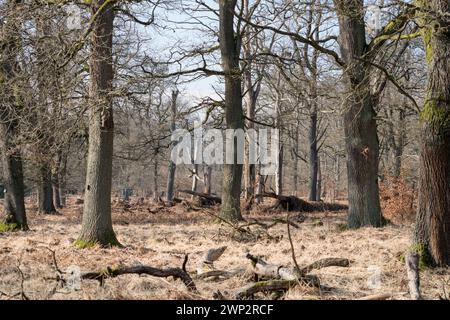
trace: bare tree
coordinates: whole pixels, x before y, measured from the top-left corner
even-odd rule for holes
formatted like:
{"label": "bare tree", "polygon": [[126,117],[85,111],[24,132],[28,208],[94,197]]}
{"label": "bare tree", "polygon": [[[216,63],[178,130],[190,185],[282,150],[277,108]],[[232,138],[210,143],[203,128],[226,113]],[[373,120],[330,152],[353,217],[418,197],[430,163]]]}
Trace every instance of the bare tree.
{"label": "bare tree", "polygon": [[20,148],[15,142],[17,137],[18,114],[16,112],[22,109],[20,93],[17,89],[20,88],[16,76],[19,71],[19,67],[17,63],[17,56],[21,46],[20,41],[21,23],[20,18],[17,14],[19,11],[20,1],[8,1],[5,5],[8,12],[12,14],[7,17],[6,21],[1,21],[0,32],[1,53],[0,58],[0,76],[2,80],[0,84],[1,91],[0,98],[0,147],[2,151],[1,157],[3,170],[3,177],[6,190],[5,201],[5,216],[3,222],[9,230],[18,229],[27,230],[28,228],[24,200],[24,190],[22,160]]}
{"label": "bare tree", "polygon": [[111,191],[114,124],[111,92],[114,78],[112,63],[112,47],[114,12],[114,2],[106,0],[95,0],[91,2],[91,15],[97,17],[93,23],[91,39],[90,73],[91,77],[89,115],[89,144],[83,217],[81,234],[76,242],[77,246],[84,247],[97,243],[104,246],[119,244],[112,227],[111,208]]}
{"label": "bare tree", "polygon": [[[220,24],[219,36],[223,70],[225,74],[225,116],[227,128],[232,129],[244,129],[242,101],[241,78],[241,72],[239,62],[241,47],[241,40],[239,35],[235,32],[234,23],[236,0],[219,0]],[[241,220],[240,202],[241,184],[243,165],[237,163],[237,147],[235,144],[234,151],[234,164],[223,164],[223,176],[222,199],[221,217],[230,220]]]}

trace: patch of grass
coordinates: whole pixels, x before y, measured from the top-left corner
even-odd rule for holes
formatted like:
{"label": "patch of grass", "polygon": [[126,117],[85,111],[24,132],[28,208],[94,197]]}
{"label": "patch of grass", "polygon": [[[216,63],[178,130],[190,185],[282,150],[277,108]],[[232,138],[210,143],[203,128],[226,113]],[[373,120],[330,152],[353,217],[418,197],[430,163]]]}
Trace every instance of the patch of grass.
{"label": "patch of grass", "polygon": [[80,239],[76,239],[73,244],[76,248],[81,249],[89,249],[94,247],[98,245],[98,243],[94,241],[87,241]]}
{"label": "patch of grass", "polygon": [[348,229],[348,225],[345,223],[338,223],[335,225],[336,231],[341,232],[347,231]]}
{"label": "patch of grass", "polygon": [[411,248],[411,250],[419,255],[419,270],[423,271],[427,269],[428,267],[432,266],[432,259],[429,251],[425,244],[419,243],[418,244],[414,244]]}
{"label": "patch of grass", "polygon": [[15,223],[0,223],[0,233],[3,232],[10,232],[17,231],[21,230],[21,228],[19,224]]}

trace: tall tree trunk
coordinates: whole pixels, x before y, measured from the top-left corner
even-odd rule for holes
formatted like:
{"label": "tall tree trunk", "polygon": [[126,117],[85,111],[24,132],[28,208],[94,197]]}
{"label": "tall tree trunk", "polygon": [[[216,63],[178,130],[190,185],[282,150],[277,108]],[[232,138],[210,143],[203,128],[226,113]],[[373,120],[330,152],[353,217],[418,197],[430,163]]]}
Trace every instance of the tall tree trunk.
{"label": "tall tree trunk", "polygon": [[[244,96],[246,108],[246,117],[248,118],[246,122],[246,128],[249,130],[254,128],[254,122],[256,106],[256,97],[257,93],[254,88],[254,84],[252,80],[252,63],[251,59],[252,35],[250,32],[248,27],[245,34],[243,49],[243,53],[246,64],[243,75],[245,96]],[[246,141],[244,157],[244,187],[245,191],[244,196],[246,200],[251,199],[254,194],[256,174],[256,169],[255,164],[250,164],[250,154],[249,145],[250,141]],[[247,19],[251,19],[251,15],[249,7],[249,0],[243,0],[244,9],[244,13]]]}
{"label": "tall tree trunk", "polygon": [[394,178],[399,178],[401,174],[402,162],[403,151],[405,146],[406,135],[405,120],[405,109],[402,107],[399,111],[398,117],[398,121],[396,125],[398,129],[397,140],[396,138],[394,153],[394,163],[393,174]]}
{"label": "tall tree trunk", "polygon": [[337,153],[335,156],[335,166],[334,170],[335,170],[334,178],[334,182],[333,199],[334,200],[338,199],[340,191],[340,157]]}
{"label": "tall tree trunk", "polygon": [[309,156],[310,173],[309,182],[309,201],[316,201],[318,193],[317,189],[318,177],[318,159],[317,136],[317,109],[318,108],[314,107],[310,117],[309,138],[309,147],[310,145]]}
{"label": "tall tree trunk", "polygon": [[[170,158],[169,162],[168,171],[167,188],[166,193],[167,191],[167,201],[169,205],[173,205],[174,191],[175,178],[176,168],[176,163],[171,160]],[[176,128],[177,106],[177,99],[179,92],[177,89],[172,91],[171,114],[171,125],[170,129],[172,134]],[[175,146],[172,142],[171,147]]]}
{"label": "tall tree trunk", "polygon": [[[0,60],[0,96],[0,140],[1,158],[3,173],[3,183],[6,190],[4,202],[4,216],[1,221],[5,226],[9,230],[17,229],[28,230],[24,199],[24,190],[22,160],[19,147],[15,143],[15,138],[17,134],[17,116],[16,112],[22,109],[20,98],[14,94],[15,90],[15,74],[19,69],[16,58],[20,44],[18,42],[20,38],[20,21],[17,17],[11,16],[5,21],[0,20],[0,29],[2,41]],[[12,13],[16,12],[19,1],[7,1],[8,11]]]}
{"label": "tall tree trunk", "polygon": [[59,177],[56,171],[52,175],[52,176],[53,201],[55,208],[60,209],[62,208],[60,190],[60,184]]}
{"label": "tall tree trunk", "polygon": [[293,166],[293,171],[294,169],[293,176],[293,195],[297,197],[298,197],[298,171],[299,169],[297,156],[295,154],[293,160],[294,161]]}
{"label": "tall tree trunk", "polygon": [[56,158],[56,161],[52,175],[53,192],[54,198],[54,204],[57,209],[63,208],[65,205],[64,193],[63,188],[63,178],[64,180],[63,173],[65,164],[65,160],[63,158],[63,154],[62,150],[58,150]]}
{"label": "tall tree trunk", "polygon": [[[235,33],[234,26],[234,12],[236,4],[236,0],[219,0],[220,24],[219,33],[221,54],[223,70],[225,74],[225,114],[226,124],[228,129],[244,129],[241,84],[241,73],[239,64],[240,46],[239,32]],[[237,144],[235,144],[234,153],[234,164],[223,164],[222,206],[220,215],[223,218],[231,220],[242,220],[240,205],[241,182],[242,178],[243,165],[237,162]]]}
{"label": "tall tree trunk", "polygon": [[90,72],[91,76],[89,116],[89,141],[84,209],[81,234],[75,244],[80,247],[87,247],[97,243],[103,246],[120,245],[113,230],[111,214],[112,163],[113,155],[113,138],[114,130],[113,111],[111,94],[113,82],[112,49],[114,10],[112,1],[105,0],[92,0],[91,5],[92,16],[99,11],[99,15],[93,24],[91,38]]}
{"label": "tall tree trunk", "polygon": [[351,229],[366,226],[380,227],[386,222],[382,216],[379,195],[378,174],[379,144],[377,132],[376,114],[374,109],[376,102],[372,95],[369,76],[370,64],[360,60],[365,56],[367,47],[364,17],[364,6],[362,0],[335,0],[340,26],[340,47],[343,60],[347,64],[344,73],[347,88],[346,97],[346,103],[344,115],[344,121],[347,159],[348,193],[349,206],[348,219],[348,225]]}
{"label": "tall tree trunk", "polygon": [[50,167],[47,161],[43,161],[40,166],[39,171],[38,197],[39,200],[38,207],[39,212],[45,214],[54,214],[56,211],[53,200],[53,194],[52,175]]}
{"label": "tall tree trunk", "polygon": [[281,144],[281,140],[280,142],[280,148],[278,154],[277,165],[275,175],[275,191],[277,195],[282,195],[283,193],[283,147]]}
{"label": "tall tree trunk", "polygon": [[322,189],[323,182],[322,169],[320,159],[318,156],[318,162],[317,160],[318,165],[317,178],[317,189],[316,198],[312,201],[321,201]]}
{"label": "tall tree trunk", "polygon": [[[192,192],[196,192],[197,191],[198,181],[199,176],[198,175],[198,171],[199,165],[197,164],[193,164],[192,175],[191,190]],[[192,200],[195,199],[195,195],[191,195],[191,198]]]}
{"label": "tall tree trunk", "polygon": [[64,207],[66,206],[66,181],[68,153],[70,151],[67,149],[62,153],[60,163],[60,170],[58,176],[59,186],[58,191],[61,203],[61,206]]}
{"label": "tall tree trunk", "polygon": [[157,156],[156,152],[154,155],[153,170],[153,200],[157,202],[157,200],[158,202],[160,197],[159,192],[158,180],[159,172],[159,165],[157,157]]}
{"label": "tall tree trunk", "polygon": [[210,166],[206,166],[206,168],[204,168],[204,179],[203,177],[204,184],[204,188],[203,192],[206,194],[211,194],[212,176],[212,167]]}
{"label": "tall tree trunk", "polygon": [[426,2],[422,2],[421,13],[426,17],[422,20],[428,70],[427,94],[424,108],[421,117],[422,125],[421,138],[420,167],[418,209],[415,233],[415,240],[419,253],[423,254],[431,258],[431,263],[440,266],[450,266],[450,30],[450,3],[446,0],[433,0]]}
{"label": "tall tree trunk", "polygon": [[[258,171],[256,177],[256,194],[259,195],[263,194],[265,190],[265,180],[264,175],[261,174],[261,169],[262,171],[261,164],[259,165],[258,166]],[[257,196],[255,199],[255,203],[260,204],[264,201],[264,198],[261,196]]]}

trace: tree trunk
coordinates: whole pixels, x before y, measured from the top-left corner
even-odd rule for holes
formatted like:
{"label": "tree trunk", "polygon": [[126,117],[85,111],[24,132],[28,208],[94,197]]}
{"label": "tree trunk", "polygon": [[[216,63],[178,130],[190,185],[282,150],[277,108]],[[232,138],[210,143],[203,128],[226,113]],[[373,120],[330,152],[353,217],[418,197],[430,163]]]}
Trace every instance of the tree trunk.
{"label": "tree trunk", "polygon": [[335,200],[339,198],[340,188],[340,157],[337,153],[335,156],[335,166],[334,185],[333,196],[333,200]]}
{"label": "tree trunk", "polygon": [[276,171],[275,178],[275,190],[277,195],[282,195],[283,193],[283,147],[281,144],[281,140],[280,142],[280,147],[278,155]]}
{"label": "tree trunk", "polygon": [[[191,191],[195,192],[197,191],[198,179],[198,169],[199,165],[197,164],[195,164],[193,165],[192,176]],[[194,198],[193,196],[192,199]]]}
{"label": "tree trunk", "polygon": [[53,201],[53,194],[52,175],[50,167],[47,161],[41,163],[39,170],[39,174],[38,197],[38,209],[39,213],[48,214],[54,214],[56,211]]}
{"label": "tree trunk", "polygon": [[395,143],[394,156],[394,164],[393,175],[395,178],[399,178],[401,174],[402,162],[403,151],[405,146],[406,132],[405,115],[405,111],[403,107],[399,110],[397,127],[398,129],[398,135]]}
{"label": "tree trunk", "polygon": [[299,171],[298,160],[297,158],[294,154],[294,157],[293,162],[294,160],[293,166],[294,164],[293,171],[294,169],[293,176],[293,194],[294,196],[298,196],[298,169]]}
{"label": "tree trunk", "polygon": [[[257,93],[255,91],[252,79],[252,63],[251,59],[252,35],[248,29],[246,31],[243,48],[243,52],[246,65],[243,75],[245,96],[244,96],[246,108],[246,115],[248,119],[246,122],[246,128],[249,130],[254,128],[254,122],[256,106],[256,97]],[[252,199],[254,195],[256,172],[255,164],[250,164],[250,154],[249,145],[250,141],[246,141],[244,157],[244,185],[245,191],[244,196],[246,200]],[[249,0],[243,0],[244,8],[244,13],[247,19],[251,19],[251,15],[249,5]]]}
{"label": "tree trunk", "polygon": [[379,196],[378,174],[379,144],[377,132],[376,115],[374,108],[376,102],[370,91],[371,86],[369,77],[370,69],[370,64],[364,62],[359,59],[365,57],[367,45],[364,18],[364,6],[362,0],[335,0],[340,28],[340,47],[343,60],[346,64],[344,75],[348,92],[345,93],[346,101],[344,120],[347,160],[348,184],[348,199],[349,203],[348,224],[349,228],[357,228],[365,226],[381,227],[385,221],[382,217]]}
{"label": "tree trunk", "polygon": [[318,192],[317,190],[318,176],[318,160],[317,137],[317,110],[315,107],[310,117],[309,138],[309,146],[310,144],[309,157],[310,172],[309,183],[309,201],[316,201]]}
{"label": "tree trunk", "polygon": [[[174,188],[176,168],[176,163],[171,160],[173,159],[170,159],[168,170],[167,189],[167,201],[169,205],[173,205],[174,192]],[[176,128],[177,106],[177,99],[179,92],[178,90],[173,90],[172,93],[171,116],[171,125],[170,129],[172,134],[174,132]],[[173,142],[172,144],[172,148],[174,146]]]}
{"label": "tree trunk", "polygon": [[59,182],[59,186],[58,191],[61,203],[61,206],[64,207],[66,206],[66,184],[67,164],[67,158],[69,150],[68,148],[63,154],[62,152],[60,163],[60,169],[58,177]]}
{"label": "tree trunk", "polygon": [[[1,222],[5,225],[7,230],[19,229],[28,230],[24,199],[24,190],[22,160],[20,150],[14,142],[17,131],[17,116],[14,112],[22,109],[20,98],[14,94],[15,81],[14,77],[19,68],[16,61],[16,57],[19,45],[18,40],[20,36],[20,28],[17,20],[10,16],[7,21],[0,20],[0,28],[2,43],[0,58],[0,93],[1,97],[0,102],[0,141],[1,157],[3,173],[3,183],[6,190],[4,202],[4,216]],[[9,1],[7,4],[12,13],[16,11],[17,2]]]}
{"label": "tree trunk", "polygon": [[319,156],[318,158],[317,165],[318,166],[317,175],[317,189],[316,198],[312,201],[321,201],[322,188],[323,182],[322,170]]}
{"label": "tree trunk", "polygon": [[[228,129],[244,129],[242,102],[241,81],[239,61],[240,49],[240,40],[237,38],[240,33],[235,33],[234,26],[234,11],[236,4],[236,0],[219,0],[220,24],[219,33],[221,54],[223,70],[225,74],[225,114],[226,124]],[[222,204],[220,216],[225,219],[232,220],[242,220],[240,208],[240,199],[243,165],[237,162],[237,144],[235,144],[234,153],[234,164],[223,164]]]}
{"label": "tree trunk", "polygon": [[206,166],[206,168],[204,168],[204,179],[203,177],[204,184],[204,188],[203,192],[206,194],[211,194],[212,175],[212,167],[210,166]]}
{"label": "tree trunk", "polygon": [[56,163],[52,175],[53,179],[52,180],[53,186],[54,204],[57,209],[63,208],[65,205],[65,200],[63,184],[64,186],[65,165],[66,159],[63,159],[63,152],[60,150],[58,150],[56,159]]}
{"label": "tree trunk", "polygon": [[421,115],[422,122],[418,209],[415,233],[415,246],[421,254],[427,254],[421,257],[422,261],[428,255],[432,264],[440,266],[450,266],[450,31],[450,21],[443,14],[450,15],[450,3],[446,0],[432,0],[423,4],[421,9],[426,17],[423,29],[426,51],[426,56],[428,68],[428,75],[427,94],[424,108]]}
{"label": "tree trunk", "polygon": [[156,152],[154,155],[153,170],[153,200],[157,202],[158,201],[160,196],[159,193],[158,183],[159,169],[159,165],[157,157],[157,156]]}
{"label": "tree trunk", "polygon": [[113,24],[114,17],[113,2],[106,0],[92,0],[91,5],[91,12],[93,16],[100,9],[99,15],[93,24],[91,38],[91,45],[90,68],[91,77],[89,115],[89,142],[85,193],[82,230],[76,245],[80,247],[87,247],[97,243],[103,246],[120,245],[113,230],[111,214],[111,195],[112,173],[113,143],[114,126],[112,101],[111,95],[113,81],[112,52]]}
{"label": "tree trunk", "polygon": [[62,208],[61,200],[60,187],[59,177],[57,173],[53,173],[52,178],[53,200],[55,208],[60,209]]}
{"label": "tree trunk", "polygon": [[[261,195],[265,190],[265,180],[264,175],[261,174],[261,169],[262,171],[261,165],[258,165],[258,172],[256,178],[256,193],[257,195]],[[259,204],[263,202],[264,201],[263,197],[260,196],[256,196],[255,201],[255,203]]]}

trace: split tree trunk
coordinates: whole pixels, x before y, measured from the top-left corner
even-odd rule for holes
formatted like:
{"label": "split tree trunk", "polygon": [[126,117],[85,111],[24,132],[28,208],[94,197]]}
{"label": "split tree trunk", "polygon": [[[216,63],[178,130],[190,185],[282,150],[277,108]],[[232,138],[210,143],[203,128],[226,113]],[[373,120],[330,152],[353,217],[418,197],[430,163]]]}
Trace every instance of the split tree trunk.
{"label": "split tree trunk", "polygon": [[[14,141],[17,134],[17,114],[14,113],[22,108],[22,107],[16,103],[20,103],[20,97],[15,96],[14,91],[15,81],[14,77],[19,67],[16,60],[17,51],[20,46],[18,42],[20,35],[20,22],[16,17],[12,16],[6,21],[0,20],[0,28],[2,43],[0,58],[0,78],[4,79],[0,83],[0,141],[1,157],[3,173],[3,183],[6,189],[4,204],[5,215],[2,222],[10,229],[17,229],[28,230],[24,199],[24,190],[22,160],[20,150]],[[7,5],[12,12],[15,12],[18,1],[8,1]]]}
{"label": "split tree trunk", "polygon": [[89,143],[87,165],[87,170],[84,205],[82,228],[80,236],[76,243],[79,247],[85,247],[97,243],[103,246],[119,245],[112,227],[111,208],[111,192],[114,124],[113,117],[113,110],[111,96],[113,78],[112,55],[113,22],[114,18],[113,4],[107,0],[92,0],[91,5],[91,11],[92,15],[101,10],[92,27],[90,66],[91,76],[89,118]]}
{"label": "split tree trunk", "polygon": [[[219,32],[222,63],[223,70],[225,74],[225,114],[226,124],[228,129],[244,129],[241,84],[241,73],[239,64],[240,46],[240,41],[237,37],[234,28],[234,10],[236,6],[236,0],[219,0],[220,25]],[[235,144],[234,153],[234,164],[223,164],[222,204],[220,216],[225,219],[230,220],[242,220],[240,205],[241,181],[242,177],[243,165],[237,163],[237,144]],[[230,153],[230,150],[225,151]]]}
{"label": "split tree trunk", "polygon": [[430,257],[432,264],[440,266],[450,266],[450,31],[450,22],[448,18],[450,11],[450,3],[446,0],[431,0],[422,5],[423,14],[425,15],[423,30],[428,68],[428,75],[427,94],[424,108],[420,118],[422,122],[418,209],[415,233],[415,242],[420,252]]}
{"label": "split tree trunk", "polygon": [[371,86],[369,77],[370,69],[370,64],[360,60],[364,58],[367,52],[366,36],[364,20],[364,6],[362,0],[334,0],[339,20],[340,30],[340,46],[342,58],[347,65],[344,71],[347,90],[346,95],[346,104],[344,114],[344,120],[347,160],[349,209],[348,218],[348,225],[351,229],[366,226],[380,227],[385,223],[382,217],[379,196],[378,173],[379,144],[377,132],[376,114],[374,109],[376,102],[370,91]]}

